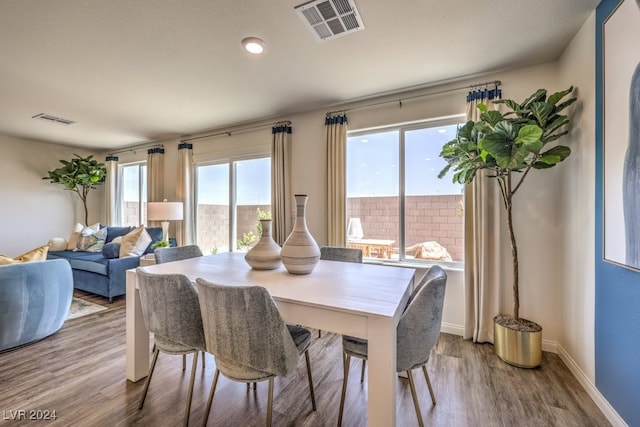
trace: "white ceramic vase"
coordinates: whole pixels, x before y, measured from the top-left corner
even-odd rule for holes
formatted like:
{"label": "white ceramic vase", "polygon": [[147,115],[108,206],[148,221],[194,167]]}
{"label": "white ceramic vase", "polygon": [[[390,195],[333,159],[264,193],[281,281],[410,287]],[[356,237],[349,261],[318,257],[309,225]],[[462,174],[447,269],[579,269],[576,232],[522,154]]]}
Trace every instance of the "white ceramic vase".
{"label": "white ceramic vase", "polygon": [[308,195],[295,195],[296,207],[297,214],[293,230],[285,241],[280,254],[282,262],[289,273],[302,275],[311,273],[320,259],[320,250],[315,240],[307,229],[305,212]]}
{"label": "white ceramic vase", "polygon": [[257,244],[246,253],[245,260],[253,269],[260,270],[271,270],[279,268],[281,264],[281,259],[280,255],[281,249],[279,245],[273,240],[271,233],[272,220],[268,219],[261,219],[262,232],[261,237]]}

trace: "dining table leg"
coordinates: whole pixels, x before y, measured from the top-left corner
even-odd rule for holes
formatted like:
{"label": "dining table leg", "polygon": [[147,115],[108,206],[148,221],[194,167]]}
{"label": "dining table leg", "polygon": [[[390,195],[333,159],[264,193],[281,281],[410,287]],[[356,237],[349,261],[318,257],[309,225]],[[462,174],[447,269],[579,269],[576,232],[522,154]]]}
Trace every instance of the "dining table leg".
{"label": "dining table leg", "polygon": [[135,270],[128,270],[126,273],[126,376],[129,381],[136,382],[146,377],[149,369],[149,332],[144,322],[139,292],[137,288],[137,276]]}
{"label": "dining table leg", "polygon": [[392,318],[382,318],[370,317],[368,323],[368,426],[383,426],[387,427],[396,425],[396,326]]}

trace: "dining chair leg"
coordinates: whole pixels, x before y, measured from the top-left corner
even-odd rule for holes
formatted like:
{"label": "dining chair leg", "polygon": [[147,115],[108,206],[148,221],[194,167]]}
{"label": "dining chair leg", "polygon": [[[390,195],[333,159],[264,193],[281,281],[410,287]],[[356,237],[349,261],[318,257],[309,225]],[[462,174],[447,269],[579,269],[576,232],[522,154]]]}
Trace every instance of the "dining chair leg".
{"label": "dining chair leg", "polygon": [[366,364],[366,359],[362,359],[361,376],[361,383],[363,383],[364,379],[365,370]]}
{"label": "dining chair leg", "polygon": [[159,348],[155,347],[151,366],[145,382],[143,393],[140,400],[138,410],[142,409],[145,401],[148,390],[152,375],[154,371],[159,353]]}
{"label": "dining chair leg", "polygon": [[193,355],[192,369],[189,386],[187,400],[183,426],[187,427],[189,420],[191,403],[192,403],[193,390],[195,379],[195,375],[197,367],[198,361],[198,351],[195,351]]}
{"label": "dining chair leg", "polygon": [[203,421],[202,427],[206,427],[212,404],[212,402],[215,392],[220,372],[217,368],[216,369],[210,392],[205,411]]}
{"label": "dining chair leg", "polygon": [[318,338],[321,338],[321,330],[318,330]]}
{"label": "dining chair leg", "polygon": [[273,395],[274,381],[273,377],[269,377],[268,398],[267,419],[267,427],[271,427],[272,425],[272,415]]}
{"label": "dining chair leg", "polygon": [[[202,368],[205,369],[205,353],[206,352],[202,351]],[[197,353],[196,356],[197,358]]]}
{"label": "dining chair leg", "polygon": [[408,370],[407,373],[411,391],[415,409],[418,421],[419,427],[424,427],[424,425],[419,404],[416,391],[412,373],[411,370]]}
{"label": "dining chair leg", "polygon": [[342,425],[343,412],[346,393],[347,384],[349,371],[349,367],[351,356],[343,353],[344,368],[343,369],[343,383],[339,410],[338,427]]}
{"label": "dining chair leg", "polygon": [[433,405],[436,405],[436,401],[432,386],[426,367],[426,365],[423,365],[422,368],[428,387]]}
{"label": "dining chair leg", "polygon": [[186,354],[183,354],[182,357],[182,371],[185,371],[186,369]]}
{"label": "dining chair leg", "polygon": [[307,368],[309,385],[313,411],[316,411],[316,404],[314,390],[310,364],[310,360],[308,350],[305,353],[306,366]]}

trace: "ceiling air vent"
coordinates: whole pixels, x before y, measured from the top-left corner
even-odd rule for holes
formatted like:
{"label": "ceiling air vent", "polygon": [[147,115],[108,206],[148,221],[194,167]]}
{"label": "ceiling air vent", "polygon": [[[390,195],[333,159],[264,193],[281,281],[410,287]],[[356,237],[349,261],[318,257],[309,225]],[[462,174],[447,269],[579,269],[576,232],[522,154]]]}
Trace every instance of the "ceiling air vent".
{"label": "ceiling air vent", "polygon": [[318,40],[323,41],[328,40],[357,31],[364,29],[364,25],[353,0],[315,0],[294,7],[297,13],[317,38]]}
{"label": "ceiling air vent", "polygon": [[70,120],[58,117],[43,113],[41,113],[32,117],[33,119],[37,119],[56,124],[68,126],[76,122]]}

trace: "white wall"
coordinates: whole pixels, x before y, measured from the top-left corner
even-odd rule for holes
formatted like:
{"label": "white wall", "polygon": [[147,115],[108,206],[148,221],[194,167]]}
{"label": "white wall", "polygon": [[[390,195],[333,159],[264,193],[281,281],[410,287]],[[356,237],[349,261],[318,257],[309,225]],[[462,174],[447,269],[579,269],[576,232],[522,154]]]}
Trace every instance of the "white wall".
{"label": "white wall", "polygon": [[[541,324],[544,329],[544,340],[557,342],[561,335],[561,322],[559,290],[561,286],[561,263],[559,259],[558,239],[550,236],[557,236],[560,231],[558,203],[561,189],[557,184],[561,167],[542,172],[532,172],[516,197],[515,220],[520,253],[521,297],[521,314]],[[326,244],[327,227],[326,214],[326,158],[324,120],[326,112],[337,108],[312,111],[283,117],[276,120],[291,120],[293,129],[293,192],[309,194],[307,220],[310,230],[320,245]],[[395,102],[371,108],[354,109],[348,113],[350,130],[360,129],[464,114],[466,89],[438,95],[403,101],[401,107]],[[537,89],[544,87],[552,92],[564,88],[558,82],[558,68],[556,62],[494,74],[402,95],[408,97],[419,93],[438,92],[479,82],[497,79],[502,81],[503,96],[520,101]],[[230,150],[242,155],[243,147],[259,144],[266,139],[271,140],[270,128],[262,129],[213,138],[193,141],[195,159],[200,161],[215,153]],[[450,331],[462,330],[464,319],[464,296],[461,272],[451,272],[445,304],[444,321]],[[170,201],[175,198],[175,166],[177,162],[177,139],[162,141],[165,147],[165,195]],[[512,311],[511,283],[505,283],[501,297],[503,311]],[[125,162],[129,158],[144,160],[147,150],[140,150],[134,155],[120,154],[120,161]],[[510,250],[505,237],[505,271],[510,273]],[[348,108],[379,101],[381,99],[365,101],[341,107]],[[382,99],[399,99],[395,96]]]}
{"label": "white wall", "polygon": [[[42,180],[47,171],[61,166],[59,159],[70,160],[75,152],[82,156],[93,154],[84,150],[7,136],[0,135],[0,201],[0,253],[13,257],[46,243],[53,237],[68,237],[75,222],[84,222],[84,212],[78,195],[46,180]],[[94,223],[103,220],[103,189],[91,191],[89,198],[89,222]]]}
{"label": "white wall", "polygon": [[576,85],[580,103],[573,108],[573,119],[575,128],[571,135],[573,154],[564,162],[559,181],[562,188],[561,197],[559,201],[561,230],[560,249],[562,260],[561,280],[559,285],[563,329],[559,340],[561,345],[592,382],[595,383],[595,342],[594,338],[595,312],[595,273],[594,269],[595,243],[594,229],[595,184],[595,12],[584,25],[563,54],[559,62],[560,79],[565,86]]}

